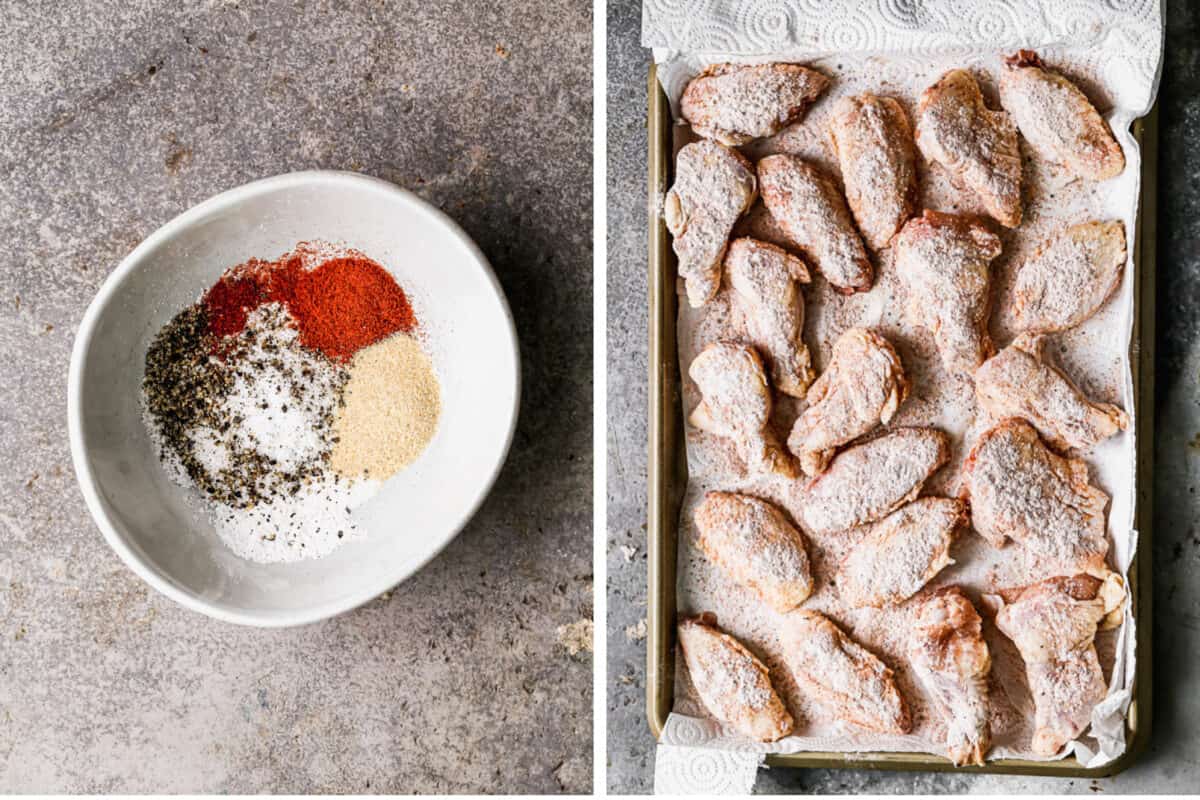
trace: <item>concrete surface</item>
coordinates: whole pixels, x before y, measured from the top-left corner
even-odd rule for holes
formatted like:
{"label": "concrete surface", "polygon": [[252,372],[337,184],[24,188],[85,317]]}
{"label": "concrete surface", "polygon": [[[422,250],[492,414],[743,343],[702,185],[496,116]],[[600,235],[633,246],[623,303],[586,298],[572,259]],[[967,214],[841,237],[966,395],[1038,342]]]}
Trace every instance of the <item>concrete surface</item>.
{"label": "concrete surface", "polygon": [[[1200,194],[1200,6],[1177,0],[1168,3],[1167,50],[1160,101],[1161,125],[1159,205],[1158,315],[1156,495],[1152,553],[1154,560],[1154,722],[1149,749],[1137,765],[1112,780],[1092,781],[851,771],[776,769],[760,773],[757,791],[793,793],[941,793],[1190,792],[1200,785],[1200,585],[1200,511],[1195,494],[1200,474]],[[608,105],[609,345],[608,518],[608,785],[615,792],[644,793],[653,790],[653,741],[644,720],[644,642],[637,640],[636,624],[645,617],[646,289],[645,87],[649,53],[639,46],[640,10],[639,0],[609,0]]]}
{"label": "concrete surface", "polygon": [[[519,13],[504,2],[235,2],[231,0],[71,2],[0,0],[0,635],[0,792],[578,792],[591,790],[591,654],[568,655],[555,631],[591,615],[591,6],[578,0],[527,3]],[[75,484],[67,446],[65,396],[68,359],[75,326],[105,276],[139,241],[168,219],[219,191],[272,174],[307,168],[355,169],[413,189],[460,221],[494,263],[518,321],[524,368],[523,407],[515,446],[491,498],[461,536],[433,563],[396,591],[340,618],[296,630],[257,631],[212,622],[157,596],[119,562],[90,520]]]}

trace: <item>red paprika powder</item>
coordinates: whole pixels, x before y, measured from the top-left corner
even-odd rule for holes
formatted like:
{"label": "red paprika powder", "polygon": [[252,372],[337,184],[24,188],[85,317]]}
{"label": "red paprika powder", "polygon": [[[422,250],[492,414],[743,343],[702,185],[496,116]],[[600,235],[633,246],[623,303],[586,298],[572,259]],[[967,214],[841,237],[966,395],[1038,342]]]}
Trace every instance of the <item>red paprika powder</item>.
{"label": "red paprika powder", "polygon": [[263,303],[276,302],[283,304],[296,321],[302,345],[321,352],[335,361],[348,361],[357,350],[399,331],[410,333],[417,323],[407,296],[389,273],[373,260],[357,254],[332,258],[309,270],[299,255],[289,254],[274,262],[251,261],[227,272],[205,295],[203,302],[208,317],[209,331],[218,339],[238,333],[244,328],[249,312]]}

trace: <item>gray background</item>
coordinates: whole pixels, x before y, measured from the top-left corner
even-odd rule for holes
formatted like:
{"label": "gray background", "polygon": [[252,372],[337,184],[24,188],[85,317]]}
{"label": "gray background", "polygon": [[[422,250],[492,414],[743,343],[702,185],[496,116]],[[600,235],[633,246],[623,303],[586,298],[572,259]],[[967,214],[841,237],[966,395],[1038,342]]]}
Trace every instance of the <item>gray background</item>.
{"label": "gray background", "polygon": [[[1194,493],[1200,474],[1200,342],[1200,187],[1200,5],[1177,0],[1168,3],[1166,57],[1159,103],[1161,125],[1159,199],[1157,406],[1154,539],[1154,721],[1150,746],[1139,764],[1114,779],[1092,782],[1047,779],[823,770],[772,770],[759,773],[758,792],[911,792],[1046,793],[1104,791],[1141,792],[1192,792],[1200,782],[1200,604],[1200,514]],[[640,5],[638,0],[609,0],[608,67],[609,428],[608,435],[608,784],[614,792],[650,792],[653,781],[653,742],[645,722],[644,642],[624,632],[645,617],[646,328],[646,83],[649,52],[640,47]],[[638,548],[631,559],[621,546]]]}
{"label": "gray background", "polygon": [[[591,616],[591,5],[577,0],[527,3],[518,14],[503,2],[160,2],[0,2],[0,619],[0,792],[164,792],[589,791],[591,787],[591,654],[570,655],[557,641],[556,628]],[[152,592],[117,560],[89,518],[73,477],[66,432],[66,373],[74,329],[105,276],[140,240],[170,218],[219,191],[272,174],[311,168],[353,169],[411,188],[458,220],[492,260],[516,316],[523,351],[523,408],[512,454],[490,499],[459,538],[411,581],[355,612],[296,630],[258,631],[221,624],[182,609]]]}

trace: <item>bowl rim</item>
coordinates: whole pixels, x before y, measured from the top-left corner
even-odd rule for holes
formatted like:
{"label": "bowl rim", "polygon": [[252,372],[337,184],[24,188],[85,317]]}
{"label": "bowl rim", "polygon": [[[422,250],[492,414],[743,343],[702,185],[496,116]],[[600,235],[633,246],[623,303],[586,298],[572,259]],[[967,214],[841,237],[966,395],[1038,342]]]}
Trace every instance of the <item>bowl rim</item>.
{"label": "bowl rim", "polygon": [[[124,564],[155,590],[188,609],[227,623],[264,628],[280,628],[314,623],[357,608],[408,579],[422,569],[459,535],[490,493],[508,456],[515,434],[521,399],[521,363],[516,324],[502,287],[485,255],[467,233],[440,209],[410,191],[382,179],[353,172],[330,170],[305,170],[256,180],[220,193],[184,211],[153,231],[123,258],[101,286],[83,316],[73,342],[68,375],[68,428],[70,449],[77,481],[91,516],[107,542]],[[128,274],[152,251],[204,217],[255,196],[290,188],[320,184],[349,186],[399,198],[428,216],[462,244],[487,281],[499,303],[506,323],[513,362],[513,397],[503,444],[487,476],[441,542],[419,561],[389,578],[387,584],[351,592],[342,599],[301,610],[257,611],[238,608],[197,595],[174,584],[127,541],[111,519],[99,493],[83,437],[82,381],[86,357],[101,315]]]}

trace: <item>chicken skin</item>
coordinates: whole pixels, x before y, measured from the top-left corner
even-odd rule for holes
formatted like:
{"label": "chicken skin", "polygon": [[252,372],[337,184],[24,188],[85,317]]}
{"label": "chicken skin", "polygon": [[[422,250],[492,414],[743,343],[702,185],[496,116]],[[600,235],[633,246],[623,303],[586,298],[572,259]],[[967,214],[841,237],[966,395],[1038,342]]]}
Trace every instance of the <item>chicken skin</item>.
{"label": "chicken skin", "polygon": [[673,247],[677,257],[679,274],[684,280],[690,306],[700,307],[715,295],[720,286],[722,261],[734,223],[753,203],[758,193],[753,165],[739,153],[710,140],[702,140],[684,146],[677,156],[675,183],[664,198],[663,213],[665,221],[674,238]]}
{"label": "chicken skin", "polygon": [[1060,331],[1076,326],[1094,315],[1114,292],[1119,284],[1126,259],[1126,243],[1124,225],[1119,221],[1102,222],[1092,221],[1067,228],[1062,234],[1040,246],[1033,256],[1018,267],[1012,291],[1012,303],[1016,329],[1022,332],[1042,334]]}
{"label": "chicken skin", "polygon": [[787,666],[803,693],[840,721],[881,733],[902,734],[912,729],[911,713],[894,680],[893,672],[874,655],[847,637],[838,627],[822,614],[800,610],[787,614],[781,624],[780,634]]}
{"label": "chicken skin", "polygon": [[1008,347],[982,365],[975,375],[976,396],[981,407],[994,418],[1021,417],[1034,426],[1045,441],[1061,452],[1072,450],[1079,453],[1089,452],[1100,442],[1127,428],[1129,418],[1122,409],[1111,404],[1092,402],[1060,371],[1043,360],[1043,339],[1022,334]]}
{"label": "chicken skin", "polygon": [[795,478],[795,464],[781,446],[769,425],[772,403],[770,391],[761,359],[752,347],[732,342],[719,342],[710,345],[695,358],[689,368],[689,375],[699,388],[703,398],[690,416],[691,423],[699,429],[730,440],[750,472],[754,474],[772,473]]}
{"label": "chicken skin", "polygon": [[1091,575],[1076,575],[1072,577],[1054,577],[1021,589],[1012,601],[1002,605],[995,618],[997,628],[1015,643],[1025,663],[1027,676],[1035,707],[1035,731],[1032,744],[1033,751],[1040,756],[1053,756],[1088,727],[1094,706],[1106,696],[1107,688],[1094,644],[1094,638],[1101,621],[1123,604],[1124,593],[1110,590],[1120,587],[1112,581],[1103,581]]}
{"label": "chicken skin", "polygon": [[956,533],[967,521],[965,505],[957,500],[939,497],[925,497],[902,507],[871,527],[870,532],[848,555],[839,569],[837,583],[841,597],[853,607],[880,607],[899,604],[915,594],[947,566],[954,563],[948,554]]}
{"label": "chicken skin", "polygon": [[697,545],[706,557],[734,580],[757,594],[764,602],[781,613],[789,611],[804,602],[812,592],[813,583],[803,537],[775,506],[753,497],[726,492],[709,492],[694,514],[698,530]]}
{"label": "chicken skin", "polygon": [[917,676],[946,725],[946,754],[956,766],[983,764],[991,744],[988,681],[991,664],[990,652],[982,633],[982,621],[974,606],[959,586],[947,586],[917,601],[907,654]]}
{"label": "chicken skin", "polygon": [[696,134],[732,146],[742,145],[756,138],[773,136],[785,127],[798,120],[829,84],[829,80],[820,73],[797,64],[771,63],[758,65],[719,64],[711,66],[688,83],[680,100],[680,112]]}
{"label": "chicken skin", "polygon": [[716,619],[711,614],[685,620],[679,622],[677,632],[692,683],[704,707],[719,721],[750,739],[767,742],[779,740],[793,731],[794,721],[771,683],[768,668],[738,641],[715,627]]}
{"label": "chicken skin", "polygon": [[1010,537],[1021,545],[1029,571],[1044,574],[1107,574],[1106,559],[1108,548],[1104,515],[1109,496],[1089,484],[1087,464],[1059,456],[1046,447],[1031,424],[1015,417],[1000,422],[981,436],[964,463],[960,495],[969,502],[973,528],[995,547],[1002,547]]}
{"label": "chicken skin", "polygon": [[834,344],[831,360],[823,374],[812,384],[807,395],[808,406],[796,421],[788,439],[788,448],[799,460],[801,469],[810,476],[824,472],[837,448],[870,431],[878,425],[888,423],[908,394],[909,386],[900,358],[888,340],[870,329],[854,328],[844,332]]}
{"label": "chicken skin", "polygon": [[1063,76],[1046,68],[1035,51],[1022,50],[1006,59],[999,86],[1001,103],[1012,117],[1023,136],[1042,157],[1065,168],[1077,177],[1100,181],[1111,179],[1124,171],[1125,161],[1122,151],[1101,115],[1078,87]]}
{"label": "chicken skin", "polygon": [[922,217],[909,220],[895,241],[896,271],[906,291],[905,313],[910,323],[928,330],[937,343],[944,367],[951,373],[969,375],[995,351],[987,331],[990,306],[990,262],[1000,254],[1001,243],[998,237],[982,225],[966,217],[926,210]]}
{"label": "chicken skin", "polygon": [[892,98],[865,94],[853,97],[843,97],[834,105],[831,126],[831,137],[839,162],[847,199],[857,225],[869,247],[876,252],[885,248],[915,210],[917,201],[917,180],[913,134],[907,118],[900,104]]}
{"label": "chicken skin", "polygon": [[899,428],[866,442],[847,448],[834,457],[828,469],[810,482],[803,492],[800,514],[802,523],[811,531],[822,534],[845,530],[879,520],[917,496],[926,480],[950,459],[949,436],[934,428]]}
{"label": "chicken skin", "polygon": [[799,248],[836,290],[844,294],[867,291],[871,288],[874,278],[873,268],[846,204],[834,183],[811,164],[796,155],[770,155],[758,162],[757,173],[764,203],[771,215],[794,245]]}
{"label": "chicken skin", "polygon": [[947,73],[924,91],[919,101],[916,142],[925,158],[942,166],[958,184],[973,192],[979,199],[989,216],[1008,228],[1016,228],[1022,220],[1021,193],[1021,160],[1016,127],[1007,113],[988,109],[976,80],[965,70],[956,69]]}
{"label": "chicken skin", "polygon": [[798,284],[810,282],[809,272],[801,259],[776,246],[750,238],[738,238],[731,243],[725,259],[725,269],[737,300],[744,313],[750,338],[769,365],[772,382],[776,389],[790,396],[803,398],[814,377],[809,351],[802,338],[804,322],[804,297]]}

